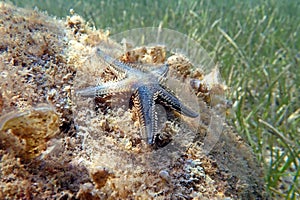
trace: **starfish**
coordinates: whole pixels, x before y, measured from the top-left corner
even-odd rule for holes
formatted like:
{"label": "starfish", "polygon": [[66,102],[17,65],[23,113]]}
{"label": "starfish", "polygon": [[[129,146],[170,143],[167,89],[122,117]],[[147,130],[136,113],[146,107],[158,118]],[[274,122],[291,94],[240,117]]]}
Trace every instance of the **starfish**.
{"label": "starfish", "polygon": [[158,117],[155,108],[156,103],[157,103],[170,108],[184,115],[193,118],[197,118],[198,114],[186,106],[173,94],[162,86],[162,83],[168,72],[169,68],[168,64],[164,64],[158,67],[149,67],[137,66],[133,67],[132,65],[113,58],[98,48],[97,49],[97,53],[108,66],[107,66],[111,71],[117,75],[123,75],[115,81],[110,81],[99,85],[86,88],[77,91],[77,95],[85,97],[100,97],[104,95],[109,95],[126,92],[132,94],[133,104],[137,110],[142,134],[147,137],[147,143],[151,145],[155,143],[154,138],[158,131]]}

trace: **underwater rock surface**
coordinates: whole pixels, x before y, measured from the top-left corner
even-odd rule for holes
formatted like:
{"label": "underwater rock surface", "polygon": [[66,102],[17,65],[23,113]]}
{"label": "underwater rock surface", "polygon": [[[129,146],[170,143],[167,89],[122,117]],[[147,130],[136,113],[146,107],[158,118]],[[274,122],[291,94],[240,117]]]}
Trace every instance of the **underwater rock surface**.
{"label": "underwater rock surface", "polygon": [[[78,99],[73,96],[75,90],[97,82],[104,82],[114,78],[113,74],[102,69],[99,65],[99,59],[94,56],[94,47],[100,44],[112,49],[117,46],[109,37],[108,33],[88,27],[83,19],[75,14],[63,20],[54,19],[41,12],[17,8],[9,4],[0,3],[0,161],[0,199],[165,199],[215,199],[219,198],[234,199],[240,198],[255,199],[265,199],[264,184],[261,171],[250,149],[231,127],[224,125],[224,130],[218,142],[209,154],[205,154],[200,145],[207,130],[204,122],[198,130],[198,140],[190,141],[187,148],[178,148],[176,155],[170,159],[163,148],[156,150],[151,149],[140,137],[137,119],[133,111],[121,105],[117,108],[111,107],[100,99]],[[167,121],[163,129],[165,133],[189,134],[190,130],[189,125],[177,120],[178,116],[170,114],[173,120]],[[183,66],[177,63],[176,69],[182,69],[184,75],[190,74],[188,64]],[[204,120],[210,111],[204,109],[202,115]],[[116,99],[107,96],[112,105]],[[123,61],[133,58],[123,56]],[[180,145],[182,141],[176,140],[175,144]]]}

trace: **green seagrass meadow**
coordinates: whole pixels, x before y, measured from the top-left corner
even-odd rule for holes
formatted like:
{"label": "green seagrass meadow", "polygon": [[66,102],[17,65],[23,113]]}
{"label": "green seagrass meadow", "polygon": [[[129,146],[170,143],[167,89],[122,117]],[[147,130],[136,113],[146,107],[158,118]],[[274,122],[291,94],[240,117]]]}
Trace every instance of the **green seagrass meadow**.
{"label": "green seagrass meadow", "polygon": [[108,30],[113,34],[135,28],[158,26],[175,30],[187,35],[200,43],[219,66],[224,81],[229,88],[228,99],[232,101],[233,107],[227,118],[228,123],[235,127],[237,131],[252,148],[259,163],[263,166],[266,184],[266,189],[272,198],[289,199],[300,199],[300,183],[299,179],[300,171],[300,53],[300,1],[294,0],[281,1],[277,0],[255,0],[241,1],[237,0],[225,1],[214,0],[206,1],[202,0],[198,1],[181,0],[175,1],[152,1],[148,0],[134,1],[102,0],[91,0],[85,1],[81,0],[47,0],[43,1],[33,0],[11,0],[15,5],[27,8],[36,8],[42,11],[46,11],[49,15],[61,18],[66,17],[72,9],[86,20],[90,25],[100,29]]}

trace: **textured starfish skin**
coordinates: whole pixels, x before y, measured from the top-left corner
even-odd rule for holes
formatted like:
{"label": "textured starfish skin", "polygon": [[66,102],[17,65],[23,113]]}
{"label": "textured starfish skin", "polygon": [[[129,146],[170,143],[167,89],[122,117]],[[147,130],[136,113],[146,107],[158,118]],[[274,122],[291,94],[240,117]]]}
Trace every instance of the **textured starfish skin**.
{"label": "textured starfish skin", "polygon": [[165,77],[168,71],[168,65],[163,65],[159,67],[151,68],[142,68],[142,66],[133,68],[128,64],[124,63],[113,58],[106,54],[101,50],[97,48],[97,52],[112,71],[117,75],[121,75],[122,78],[115,81],[107,82],[97,86],[90,87],[77,91],[77,95],[85,97],[96,97],[107,94],[112,94],[124,92],[131,93],[133,94],[133,104],[137,109],[139,119],[142,133],[147,139],[148,144],[154,144],[154,137],[157,132],[157,127],[158,117],[155,108],[155,104],[158,103],[171,108],[176,111],[186,116],[194,118],[198,116],[198,114],[184,105],[178,98],[161,86],[161,82]]}

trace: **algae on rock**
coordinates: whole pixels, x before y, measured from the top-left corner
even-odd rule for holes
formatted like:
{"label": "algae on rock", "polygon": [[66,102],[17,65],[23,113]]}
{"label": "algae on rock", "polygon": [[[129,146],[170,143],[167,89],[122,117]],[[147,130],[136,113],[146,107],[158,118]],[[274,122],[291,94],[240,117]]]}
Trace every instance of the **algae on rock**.
{"label": "algae on rock", "polygon": [[[19,155],[17,146],[8,149],[9,144],[0,143],[0,199],[17,199],[21,198],[34,199],[60,199],[180,199],[244,198],[260,199],[265,197],[264,186],[260,169],[257,165],[249,147],[237,135],[230,127],[226,126],[217,145],[207,156],[200,147],[201,139],[207,129],[204,125],[199,130],[199,141],[193,141],[186,150],[178,153],[178,158],[156,165],[155,159],[164,157],[149,147],[140,139],[138,127],[134,122],[136,117],[132,111],[121,106],[117,109],[107,107],[103,110],[96,102],[107,105],[99,99],[76,100],[73,97],[74,89],[115,77],[109,72],[104,72],[98,58],[93,55],[94,47],[101,43],[109,48],[118,46],[108,37],[108,33],[88,27],[80,16],[74,14],[64,21],[51,18],[44,13],[16,8],[10,4],[0,3],[0,118],[11,112],[15,113],[12,118],[1,121],[1,138],[10,131],[19,137],[25,134],[22,129],[14,130],[13,125],[7,125],[16,120],[25,128],[31,129],[25,135],[34,134],[34,128],[27,119],[37,115],[36,120],[47,126],[47,119],[58,129],[60,133],[46,137],[35,137],[32,148],[43,146],[36,152],[24,158],[24,151]],[[174,121],[169,121],[165,127],[165,131],[171,133],[189,133],[189,127],[177,121],[174,114]],[[52,105],[53,110],[46,109],[41,114],[36,110],[38,105],[45,104]],[[8,143],[13,141],[6,137]]]}

